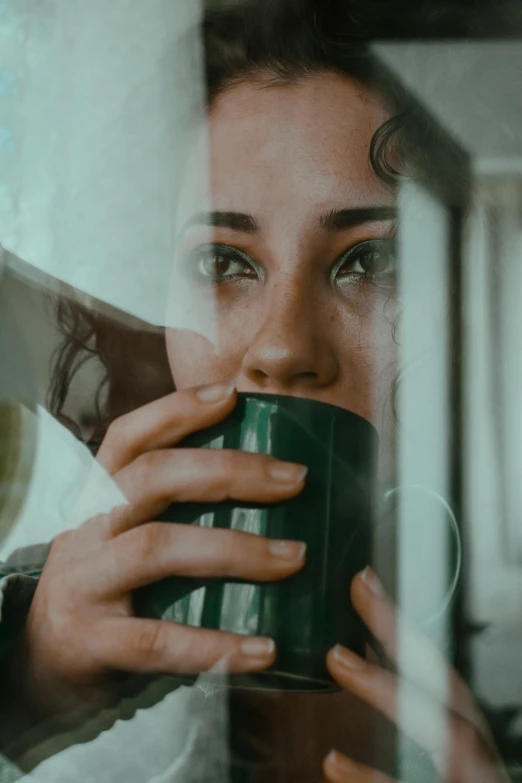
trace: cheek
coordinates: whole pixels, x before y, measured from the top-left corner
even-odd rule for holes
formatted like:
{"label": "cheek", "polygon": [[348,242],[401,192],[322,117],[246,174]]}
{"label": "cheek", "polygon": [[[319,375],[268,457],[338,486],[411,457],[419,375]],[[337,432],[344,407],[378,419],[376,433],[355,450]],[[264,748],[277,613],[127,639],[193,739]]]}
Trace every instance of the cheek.
{"label": "cheek", "polygon": [[384,312],[377,307],[371,318],[361,321],[366,324],[365,332],[367,337],[365,347],[361,346],[359,357],[359,364],[361,375],[364,379],[367,392],[365,398],[368,407],[365,416],[375,427],[379,436],[379,470],[381,480],[388,480],[395,475],[396,467],[396,419],[394,401],[394,391],[396,384],[399,348],[395,338],[396,314]]}
{"label": "cheek", "polygon": [[181,275],[173,273],[170,293],[166,333],[166,345],[169,364],[175,387],[179,390],[234,379],[240,367],[244,355],[248,347],[248,337],[245,333],[245,325],[252,321],[247,317],[252,311],[251,297],[220,297],[214,289],[205,290],[196,288]]}
{"label": "cheek", "polygon": [[176,390],[179,390],[212,382],[212,376],[214,372],[213,365],[215,361],[215,352],[213,344],[203,336],[195,332],[183,329],[169,328],[166,332],[166,344],[169,363]]}
{"label": "cheek", "polygon": [[372,422],[379,432],[387,425],[392,409],[391,402],[397,363],[397,346],[394,336],[394,313],[385,308],[380,296],[374,296],[370,302],[360,297],[357,301],[345,302],[345,308],[341,308],[335,332],[337,352],[342,370],[343,386],[347,407]]}
{"label": "cheek", "polygon": [[225,381],[235,378],[241,365],[243,355],[247,348],[239,339],[230,339],[226,329],[221,328],[221,337],[219,341],[210,340],[193,331],[172,328],[166,330],[166,344],[169,363],[175,386],[177,390]]}

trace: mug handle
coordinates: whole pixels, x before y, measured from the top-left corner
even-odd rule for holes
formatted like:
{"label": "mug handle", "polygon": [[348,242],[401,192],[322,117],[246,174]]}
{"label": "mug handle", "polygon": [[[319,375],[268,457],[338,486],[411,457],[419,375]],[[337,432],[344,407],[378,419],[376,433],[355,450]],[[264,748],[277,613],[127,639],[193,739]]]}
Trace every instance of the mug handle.
{"label": "mug handle", "polygon": [[445,596],[439,609],[423,622],[423,627],[427,628],[441,618],[447,611],[457,590],[462,570],[462,541],[457,519],[451,507],[444,497],[431,488],[419,484],[397,485],[384,485],[380,488],[375,530],[379,529],[380,525],[384,524],[383,518],[397,511],[399,507],[401,495],[414,493],[423,495],[437,502],[442,506],[452,534],[453,542],[452,558],[454,562],[454,570]]}

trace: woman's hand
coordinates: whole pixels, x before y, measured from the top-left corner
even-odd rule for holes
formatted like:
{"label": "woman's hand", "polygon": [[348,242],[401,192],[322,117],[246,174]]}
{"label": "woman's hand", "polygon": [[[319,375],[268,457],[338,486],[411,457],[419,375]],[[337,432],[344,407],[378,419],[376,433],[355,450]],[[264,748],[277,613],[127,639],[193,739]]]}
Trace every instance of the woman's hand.
{"label": "woman's hand", "polygon": [[305,470],[302,466],[280,462],[267,456],[222,450],[171,448],[192,432],[211,426],[226,417],[234,408],[236,396],[233,386],[212,386],[175,393],[121,418],[112,425],[97,456],[127,498],[129,504],[87,521],[78,529],[62,534],[55,540],[35,594],[17,656],[27,692],[45,714],[70,709],[83,704],[105,704],[116,692],[117,673],[196,673],[216,667],[239,673],[267,668],[275,658],[274,644],[270,639],[248,637],[132,616],[132,590],[167,576],[200,577],[228,577],[249,580],[280,580],[296,572],[304,564],[304,547],[297,542],[280,542],[240,532],[150,521],[172,502],[237,500],[272,503],[296,495],[304,486]]}
{"label": "woman's hand", "polygon": [[[428,753],[441,783],[505,783],[508,779],[497,756],[491,734],[466,684],[433,645],[403,619],[385,593],[379,580],[372,570],[368,568],[353,579],[351,591],[353,605],[396,668],[397,675],[365,660],[339,645],[328,653],[327,664],[330,672],[340,685],[365,701],[393,722],[421,748]],[[355,762],[333,750],[325,760],[323,769],[325,778],[332,783],[396,783],[389,776]]]}

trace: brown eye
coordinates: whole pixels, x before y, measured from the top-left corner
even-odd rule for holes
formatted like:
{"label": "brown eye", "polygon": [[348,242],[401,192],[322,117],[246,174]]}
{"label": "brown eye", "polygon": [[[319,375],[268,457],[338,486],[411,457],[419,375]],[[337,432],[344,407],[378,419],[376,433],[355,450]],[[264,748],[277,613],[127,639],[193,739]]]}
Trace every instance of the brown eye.
{"label": "brown eye", "polygon": [[239,250],[223,245],[206,245],[191,252],[191,265],[195,266],[195,272],[199,277],[216,283],[243,278],[257,278],[259,274],[255,262]]}
{"label": "brown eye", "polygon": [[395,243],[393,239],[380,239],[362,242],[349,249],[339,260],[334,269],[336,282],[349,281],[347,282],[368,281],[394,277],[396,270],[396,256]]}

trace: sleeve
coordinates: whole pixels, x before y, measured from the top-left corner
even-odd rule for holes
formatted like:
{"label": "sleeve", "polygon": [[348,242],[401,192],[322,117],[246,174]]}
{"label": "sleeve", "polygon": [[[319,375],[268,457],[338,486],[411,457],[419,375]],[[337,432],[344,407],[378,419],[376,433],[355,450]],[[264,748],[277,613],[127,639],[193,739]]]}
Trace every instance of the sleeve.
{"label": "sleeve", "polygon": [[32,599],[51,546],[51,544],[30,547],[14,552],[5,563],[0,564],[0,662],[4,659],[22,629],[29,610]]}
{"label": "sleeve", "polygon": [[[34,546],[14,552],[5,563],[0,563],[0,671],[18,635],[22,629],[41,573],[50,549],[50,545]],[[0,783],[13,783],[23,778],[24,774],[15,763],[4,755],[0,755]],[[7,694],[8,688],[2,687],[2,693],[0,697],[0,739],[4,733],[3,727],[10,725],[16,718],[11,708],[10,700]],[[4,678],[0,674],[0,681]]]}
{"label": "sleeve", "polygon": [[139,711],[148,710],[164,700],[169,693],[179,687],[175,680],[137,675],[122,679],[120,696],[116,703],[93,714],[71,713],[63,716],[45,717],[34,714],[24,686],[20,686],[17,676],[19,657],[16,641],[24,626],[39,579],[49,553],[51,544],[28,547],[14,552],[5,563],[0,563],[0,783],[10,783],[25,775],[27,780],[32,780],[31,774],[35,767],[56,756],[59,769],[83,754],[79,747],[85,745],[89,754],[90,743],[112,728],[116,722],[131,722]]}

